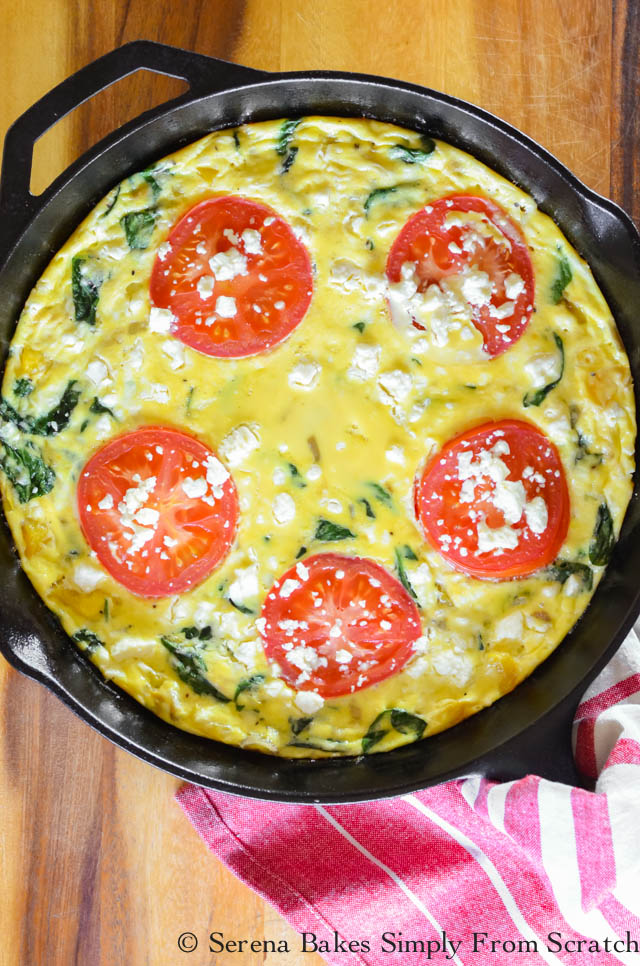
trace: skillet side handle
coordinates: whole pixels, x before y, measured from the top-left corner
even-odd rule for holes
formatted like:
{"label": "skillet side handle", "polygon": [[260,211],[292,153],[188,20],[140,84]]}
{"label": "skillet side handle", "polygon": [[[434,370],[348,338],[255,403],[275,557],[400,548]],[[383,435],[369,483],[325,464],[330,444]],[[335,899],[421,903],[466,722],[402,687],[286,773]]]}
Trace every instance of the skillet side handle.
{"label": "skillet side handle", "polygon": [[524,733],[511,740],[489,755],[481,762],[479,770],[487,779],[505,781],[519,779],[528,774],[536,775],[549,780],[581,788],[593,790],[593,781],[577,769],[572,748],[572,732],[574,718],[580,695],[570,695]]}
{"label": "skillet side handle", "polygon": [[63,81],[33,105],[12,124],[5,137],[0,192],[0,261],[4,256],[9,246],[18,236],[37,209],[39,200],[30,191],[33,149],[37,140],[59,120],[96,94],[138,70],[143,69],[186,80],[191,90],[167,103],[174,105],[188,98],[229,89],[262,79],[266,73],[151,41],[134,41],[118,48],[97,59]]}

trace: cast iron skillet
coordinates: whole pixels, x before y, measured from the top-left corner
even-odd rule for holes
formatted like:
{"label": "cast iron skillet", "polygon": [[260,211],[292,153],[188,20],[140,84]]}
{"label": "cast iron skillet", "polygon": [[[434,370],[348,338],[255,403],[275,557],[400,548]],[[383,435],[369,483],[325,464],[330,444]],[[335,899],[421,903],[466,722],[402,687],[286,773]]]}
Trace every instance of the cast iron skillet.
{"label": "cast iron skillet", "polygon": [[[443,139],[471,153],[529,192],[588,261],[613,311],[631,362],[637,394],[640,383],[640,333],[635,318],[640,302],[640,238],[628,217],[616,205],[592,193],[542,148],[504,122],[460,100],[419,87],[380,77],[333,72],[269,74],[142,40],[122,47],[90,64],[52,90],[15,122],[6,136],[0,193],[0,334],[3,359],[20,310],[33,284],[82,218],[118,181],[212,130],[259,120],[308,114],[365,116],[408,127]],[[47,686],[94,728],[135,755],[186,780],[232,793],[287,802],[354,802],[401,794],[474,771],[503,780],[531,772],[578,784],[570,746],[571,721],[580,695],[622,642],[640,608],[640,507],[637,484],[612,561],[584,617],[553,654],[522,685],[489,708],[440,735],[393,751],[360,759],[302,761],[279,759],[226,746],[173,729],[106,681],[75,648],[22,573],[5,521],[0,524],[0,650],[15,667]],[[188,80],[189,92],[136,118],[92,148],[37,198],[29,190],[33,143],[61,117],[110,84],[141,68]]]}

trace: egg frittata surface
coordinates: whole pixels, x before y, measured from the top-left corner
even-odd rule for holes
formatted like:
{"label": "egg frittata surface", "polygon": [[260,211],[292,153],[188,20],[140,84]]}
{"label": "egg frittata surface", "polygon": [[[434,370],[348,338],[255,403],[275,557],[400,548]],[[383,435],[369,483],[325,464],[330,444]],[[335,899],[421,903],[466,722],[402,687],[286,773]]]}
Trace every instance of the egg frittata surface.
{"label": "egg frittata surface", "polygon": [[354,755],[385,750],[446,729],[512,690],[557,646],[584,611],[608,561],[632,491],[635,416],[630,368],[612,317],[588,267],[528,195],[461,150],[393,126],[363,119],[309,118],[252,124],[211,134],[118,184],[84,221],[50,263],[27,300],[10,347],[0,402],[0,485],[6,515],[25,570],[42,599],[101,673],[172,725],[221,741],[285,756]]}

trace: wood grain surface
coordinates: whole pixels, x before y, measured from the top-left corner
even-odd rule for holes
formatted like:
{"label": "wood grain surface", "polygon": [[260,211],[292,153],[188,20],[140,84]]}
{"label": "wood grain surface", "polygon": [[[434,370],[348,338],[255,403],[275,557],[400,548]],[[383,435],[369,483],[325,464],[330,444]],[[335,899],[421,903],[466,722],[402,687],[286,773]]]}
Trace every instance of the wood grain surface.
{"label": "wood grain surface", "polygon": [[[370,0],[156,0],[22,0],[0,0],[0,21],[6,26],[0,58],[0,133],[35,100],[72,72],[115,46],[139,38],[158,40],[263,69],[343,69],[394,76],[465,98],[492,111],[539,141],[593,188],[620,201],[637,220],[640,215],[639,179],[640,115],[637,110],[639,87],[640,7],[632,0],[390,0],[373,4]],[[176,964],[234,966],[317,966],[323,961],[316,954],[212,954],[205,939],[214,928],[236,938],[288,938],[291,947],[300,947],[292,931],[271,908],[237,880],[206,850],[172,799],[178,781],[141,763],[98,736],[39,685],[19,675],[0,660],[0,789],[0,963],[4,966],[172,966]],[[145,72],[115,86],[58,124],[37,146],[32,186],[38,192],[79,153],[116,126],[178,91],[175,83]],[[201,937],[200,948],[189,956],[177,951],[177,935],[189,928]]]}

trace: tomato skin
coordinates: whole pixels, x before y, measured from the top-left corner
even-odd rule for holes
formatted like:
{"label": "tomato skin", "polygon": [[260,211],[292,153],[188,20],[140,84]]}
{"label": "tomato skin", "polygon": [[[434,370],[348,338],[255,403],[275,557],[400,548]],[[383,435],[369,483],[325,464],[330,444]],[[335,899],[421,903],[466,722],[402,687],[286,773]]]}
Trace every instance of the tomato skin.
{"label": "tomato skin", "polygon": [[[422,627],[417,607],[401,583],[380,565],[369,559],[325,552],[303,560],[278,579],[267,596],[262,611],[264,623],[261,633],[267,658],[279,665],[282,678],[298,690],[313,690],[325,698],[346,695],[370,686],[401,670],[413,654],[413,644],[421,635]],[[311,648],[321,663],[314,669],[303,675],[300,665],[289,660],[292,648]],[[353,656],[346,664],[335,656],[344,649]]]}
{"label": "tomato skin", "polygon": [[[311,262],[305,246],[298,240],[287,222],[268,206],[240,196],[217,196],[200,202],[183,215],[173,227],[168,237],[169,252],[163,258],[159,252],[153,267],[150,285],[151,302],[157,307],[169,309],[177,320],[172,329],[173,335],[197,351],[220,358],[242,358],[271,349],[285,339],[302,320],[310,304],[313,285]],[[202,279],[214,278],[209,261],[215,255],[229,252],[234,247],[246,261],[246,270],[231,278],[216,279],[211,294],[205,297],[197,290]],[[235,313],[230,317],[217,315],[215,308],[220,295],[235,302]],[[248,229],[259,234],[258,252],[242,239],[242,233]]]}
{"label": "tomato skin", "polygon": [[[214,452],[194,437],[167,426],[146,426],[111,439],[91,456],[81,472],[77,487],[78,514],[84,536],[100,562],[110,575],[131,592],[145,598],[165,597],[180,593],[201,582],[225,557],[235,538],[239,509],[235,484],[230,474],[213,492],[213,487],[205,494],[212,503],[197,497],[189,497],[181,486],[189,475],[193,479],[205,475],[204,464],[211,457],[222,468]],[[158,512],[157,522],[151,525],[154,532],[135,553],[130,553],[134,528],[124,525],[121,505],[127,491],[145,485],[153,476],[155,485],[140,508]]]}
{"label": "tomato skin", "polygon": [[[487,273],[494,283],[495,290],[488,305],[471,306],[473,323],[483,336],[484,348],[490,357],[496,357],[508,349],[520,338],[528,324],[533,309],[535,292],[533,268],[525,240],[519,227],[497,203],[482,196],[454,194],[434,201],[408,219],[391,247],[386,264],[387,279],[394,284],[400,281],[402,265],[406,262],[415,262],[421,292],[432,284],[436,284],[472,265]],[[454,212],[474,212],[484,216],[504,238],[504,247],[493,240],[488,240],[475,252],[466,251],[462,246],[464,227],[444,225],[445,217]],[[524,284],[523,290],[515,299],[513,314],[502,319],[492,316],[491,311],[511,300],[506,296],[505,279],[512,273],[519,275]],[[451,242],[461,251],[453,252],[449,246]]]}
{"label": "tomato skin", "polygon": [[[566,537],[570,516],[570,499],[562,462],[554,444],[535,425],[519,420],[503,420],[483,424],[466,431],[447,442],[429,461],[414,484],[414,509],[426,538],[436,550],[458,570],[481,579],[505,579],[525,576],[545,566],[555,559]],[[479,551],[475,520],[469,511],[484,515],[488,527],[499,528],[506,523],[504,512],[491,503],[493,488],[489,482],[476,482],[473,504],[462,498],[462,482],[459,477],[459,454],[472,452],[472,462],[478,458],[478,454],[495,446],[500,439],[506,442],[511,452],[500,457],[508,469],[507,482],[522,482],[528,502],[540,496],[547,506],[548,520],[542,533],[535,533],[529,526],[524,512],[515,526],[518,534],[517,547],[496,552]]]}

